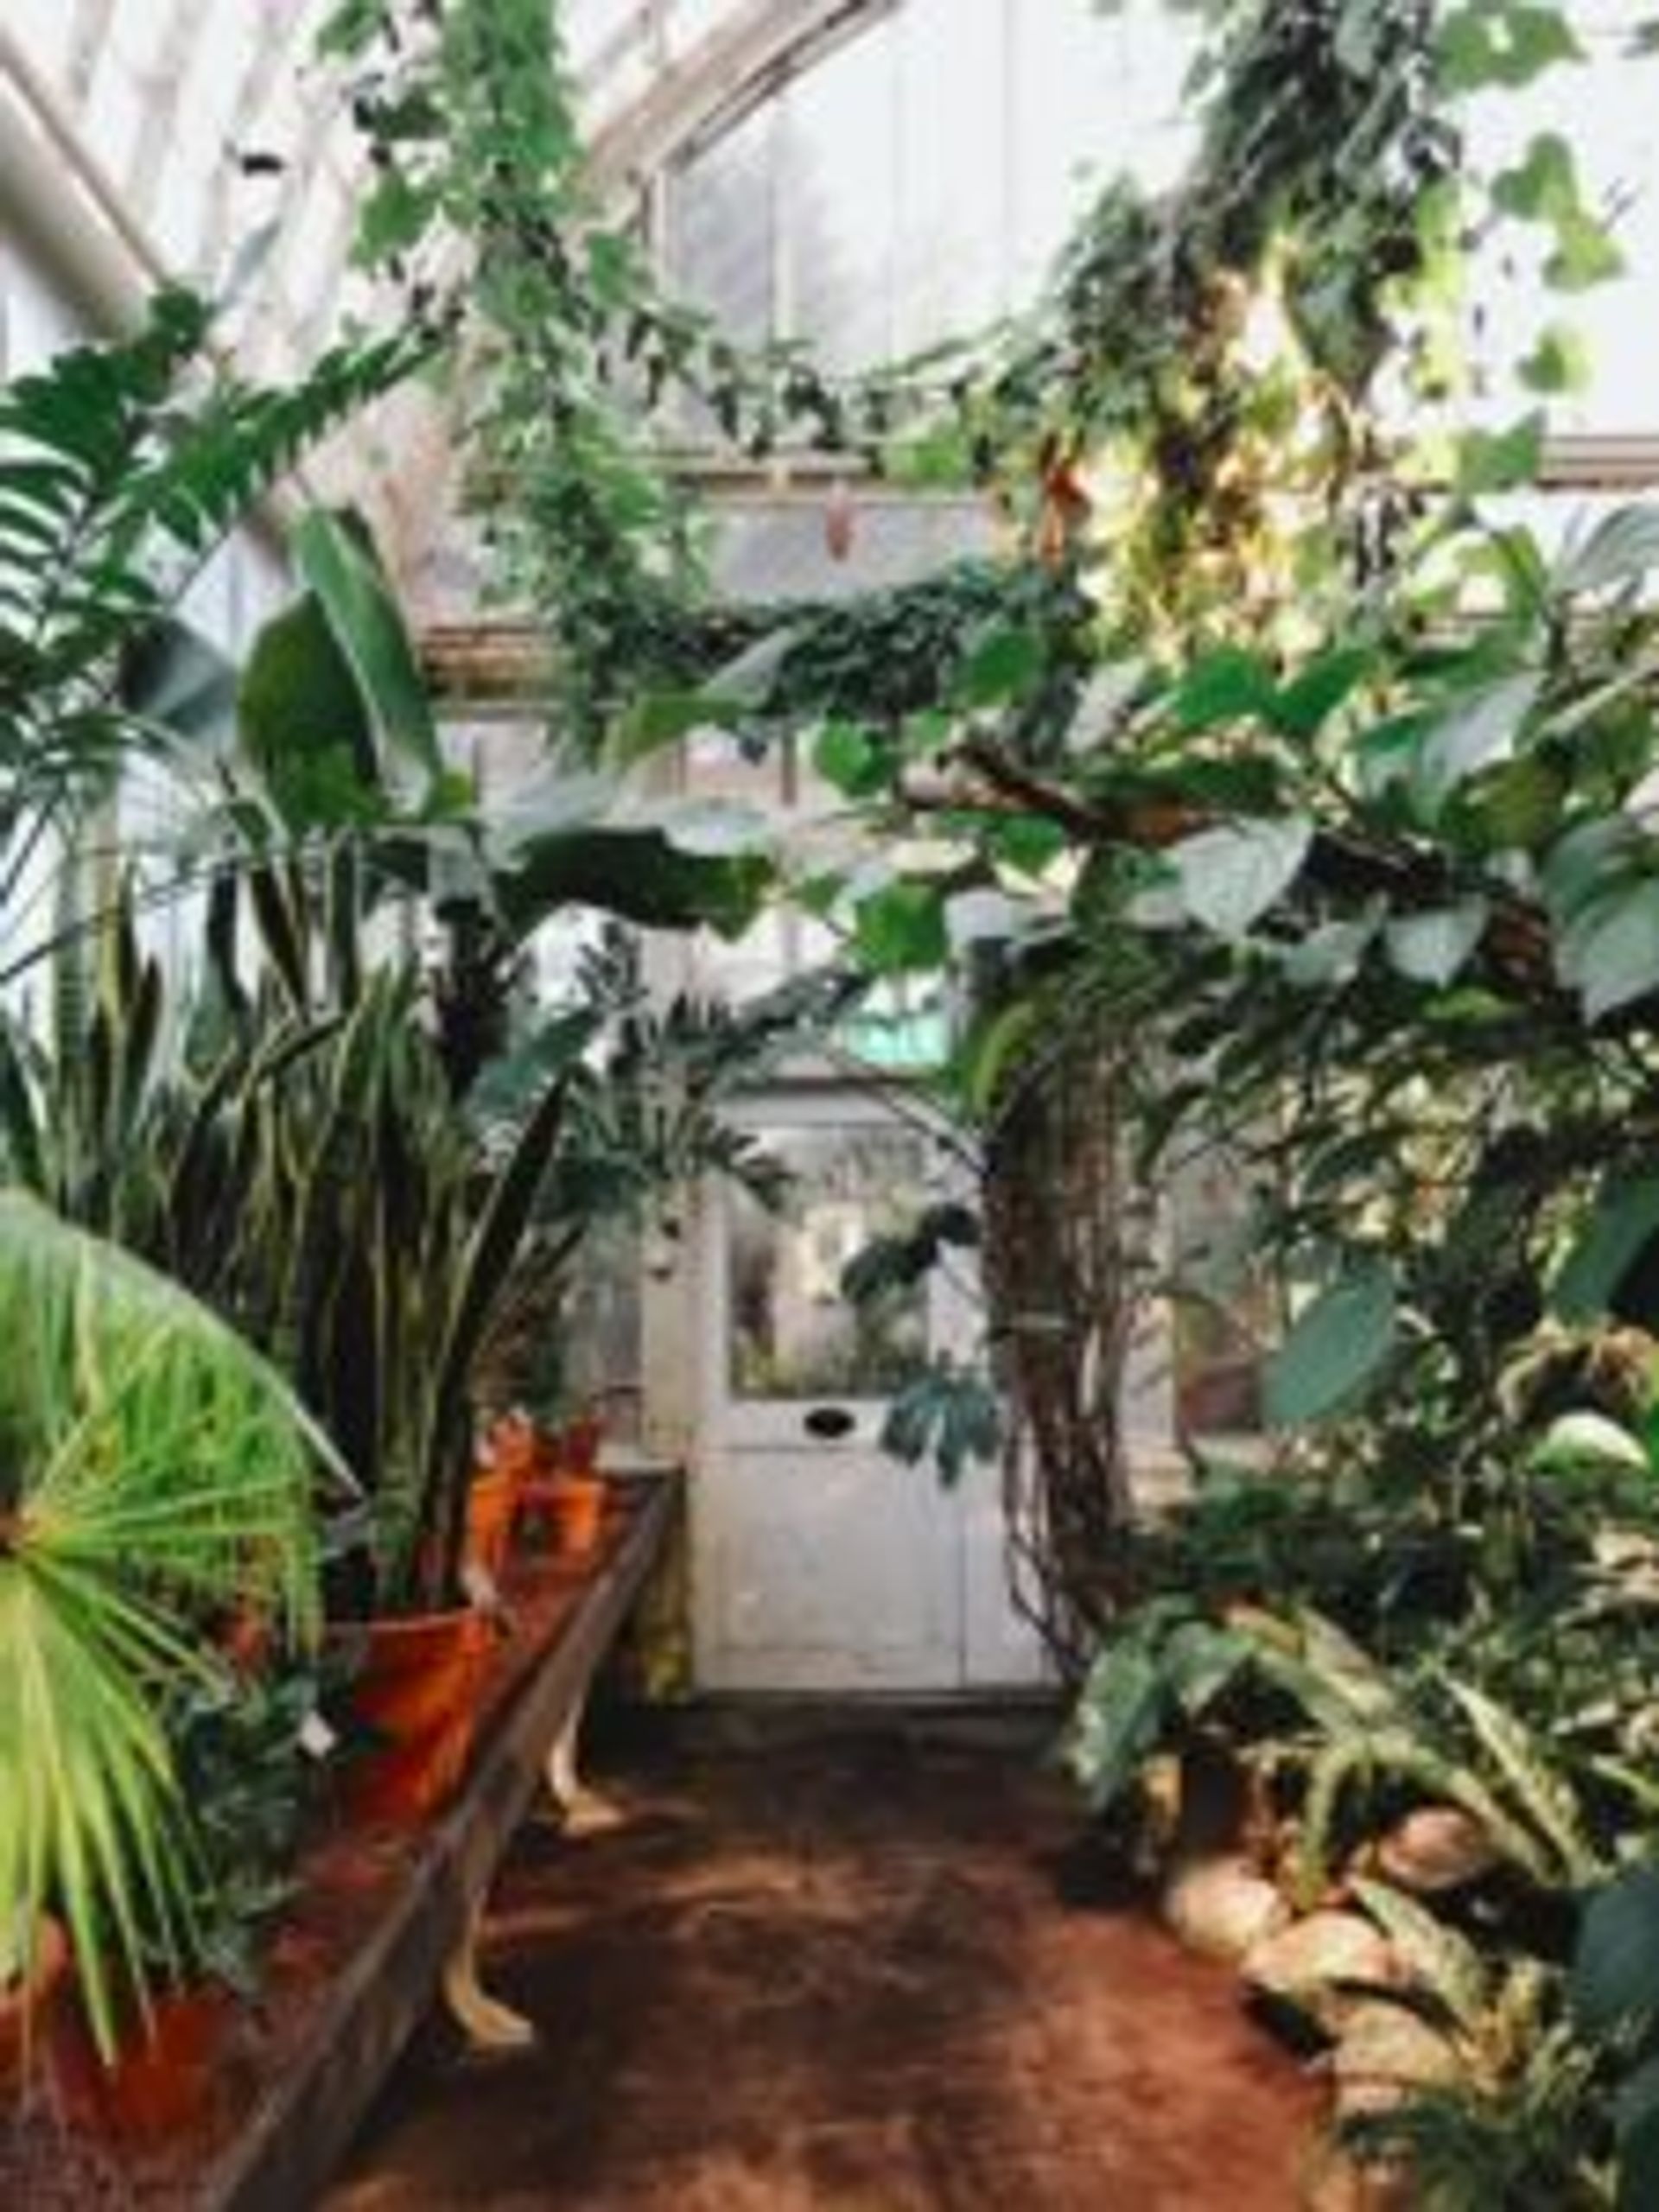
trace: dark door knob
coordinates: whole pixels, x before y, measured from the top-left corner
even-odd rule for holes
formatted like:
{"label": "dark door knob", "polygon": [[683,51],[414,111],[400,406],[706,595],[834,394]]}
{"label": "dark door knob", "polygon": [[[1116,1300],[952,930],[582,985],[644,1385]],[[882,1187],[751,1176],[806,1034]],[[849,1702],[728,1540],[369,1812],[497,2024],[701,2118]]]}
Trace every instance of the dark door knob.
{"label": "dark door knob", "polygon": [[804,1416],[804,1428],[815,1439],[829,1441],[837,1440],[851,1433],[856,1425],[855,1415],[844,1407],[828,1405],[812,1408]]}

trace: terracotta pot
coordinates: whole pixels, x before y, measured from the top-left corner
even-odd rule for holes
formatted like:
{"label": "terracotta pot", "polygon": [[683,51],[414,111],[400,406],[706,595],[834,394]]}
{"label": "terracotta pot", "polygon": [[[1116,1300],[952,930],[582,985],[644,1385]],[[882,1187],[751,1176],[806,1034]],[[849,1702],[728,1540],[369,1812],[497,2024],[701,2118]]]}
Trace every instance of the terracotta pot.
{"label": "terracotta pot", "polygon": [[205,1986],[162,1993],[154,1999],[149,2021],[136,2021],[111,2063],[102,2060],[79,2005],[67,2008],[53,2036],[52,2064],[64,2111],[75,2125],[121,2144],[151,2141],[189,2132],[205,2119],[214,2101],[224,2037],[232,1999],[217,1987]]}
{"label": "terracotta pot", "polygon": [[421,1822],[448,1798],[461,1778],[472,1745],[482,1681],[496,1645],[496,1630],[486,1614],[470,1608],[442,1614],[375,1621],[365,1625],[366,1653],[351,1696],[355,1716],[384,1742],[354,1759],[346,1772],[346,1796],[358,1818],[404,1824]]}
{"label": "terracotta pot", "polygon": [[486,1439],[488,1465],[492,1469],[506,1471],[522,1480],[538,1471],[544,1446],[543,1437],[533,1423],[521,1414],[510,1414],[500,1417],[490,1427]]}
{"label": "terracotta pot", "polygon": [[607,1485],[601,1478],[563,1472],[530,1484],[524,1491],[522,1509],[527,1522],[541,1529],[552,1548],[563,1555],[584,1558],[597,1547],[602,1532]]}
{"label": "terracotta pot", "polygon": [[499,1583],[505,1567],[516,1515],[525,1476],[517,1467],[498,1462],[488,1470],[474,1476],[467,1502],[465,1556],[467,1562],[481,1567]]}
{"label": "terracotta pot", "polygon": [[248,1677],[263,1673],[270,1662],[276,1645],[276,1630],[269,1613],[258,1605],[244,1601],[229,1612],[220,1624],[216,1639],[219,1647],[239,1674]]}
{"label": "terracotta pot", "polygon": [[558,1471],[573,1475],[592,1476],[603,1436],[603,1422],[597,1415],[587,1414],[571,1421],[559,1432],[554,1446]]}
{"label": "terracotta pot", "polygon": [[53,2019],[68,1968],[68,1948],[64,1931],[57,1921],[43,1916],[37,1926],[33,1959],[27,1980],[0,1986],[0,2092],[8,2091],[24,2078],[35,2062],[38,2047],[50,2036]]}

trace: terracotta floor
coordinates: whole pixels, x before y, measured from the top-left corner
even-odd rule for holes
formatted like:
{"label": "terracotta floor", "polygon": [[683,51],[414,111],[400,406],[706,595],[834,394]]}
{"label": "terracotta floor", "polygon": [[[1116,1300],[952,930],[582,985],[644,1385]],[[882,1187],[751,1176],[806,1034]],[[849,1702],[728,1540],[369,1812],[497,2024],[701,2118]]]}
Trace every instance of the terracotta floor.
{"label": "terracotta floor", "polygon": [[1074,1805],[1022,1752],[913,1743],[892,1732],[741,1751],[638,1748],[605,1784],[629,1814],[620,1831],[577,1841],[527,1830],[498,1889],[487,1978],[542,2031],[535,2052],[480,2061],[434,2033],[405,2062],[326,2212],[1293,2212],[1319,2104],[1313,2085],[1240,2013],[1231,1978],[1189,1961],[1140,1916],[1078,1898]]}

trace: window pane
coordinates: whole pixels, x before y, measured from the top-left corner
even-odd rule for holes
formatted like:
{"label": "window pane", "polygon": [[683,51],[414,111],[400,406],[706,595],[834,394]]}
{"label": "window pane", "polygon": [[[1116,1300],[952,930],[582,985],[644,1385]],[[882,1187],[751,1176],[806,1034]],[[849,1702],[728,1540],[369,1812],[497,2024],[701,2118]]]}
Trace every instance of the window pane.
{"label": "window pane", "polygon": [[868,1398],[889,1395],[915,1376],[926,1359],[927,1304],[925,1284],[855,1308],[842,1296],[842,1270],[874,1237],[906,1229],[927,1196],[925,1144],[909,1130],[852,1128],[760,1132],[760,1141],[794,1178],[784,1210],[775,1215],[735,1188],[729,1198],[728,1379],[734,1397],[784,1401],[836,1395]]}

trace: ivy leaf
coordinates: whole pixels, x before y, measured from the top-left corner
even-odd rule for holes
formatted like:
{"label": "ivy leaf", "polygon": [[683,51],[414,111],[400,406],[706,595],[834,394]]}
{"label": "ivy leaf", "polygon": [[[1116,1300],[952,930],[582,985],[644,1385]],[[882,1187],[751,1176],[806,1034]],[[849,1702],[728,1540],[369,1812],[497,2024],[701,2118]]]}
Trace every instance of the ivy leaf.
{"label": "ivy leaf", "polygon": [[397,256],[406,254],[421,240],[436,214],[440,197],[433,186],[416,183],[400,167],[385,170],[360,208],[353,257],[359,266],[375,270]]}
{"label": "ivy leaf", "polygon": [[1580,210],[1557,227],[1555,248],[1545,262],[1542,277],[1550,289],[1572,295],[1588,290],[1623,275],[1626,265],[1624,254],[1605,225],[1588,211]]}
{"label": "ivy leaf", "polygon": [[1466,498],[1510,491],[1534,482],[1541,464],[1546,423],[1542,413],[1535,410],[1506,430],[1496,432],[1476,430],[1466,432],[1457,441],[1455,480],[1457,491]]}
{"label": "ivy leaf", "polygon": [[1394,1350],[1398,1319],[1394,1270],[1381,1258],[1358,1263],[1327,1287],[1301,1315],[1287,1337],[1267,1363],[1264,1377],[1264,1402],[1269,1421],[1275,1426],[1292,1427],[1323,1420],[1349,1407],[1376,1377]]}
{"label": "ivy leaf", "polygon": [[1241,821],[1217,826],[1179,843],[1169,855],[1177,871],[1180,898],[1189,917],[1224,938],[1237,941],[1275,904],[1298,877],[1312,842],[1313,824],[1303,817]]}
{"label": "ivy leaf", "polygon": [[1522,220],[1559,225],[1581,212],[1584,205],[1574,156],[1567,142],[1554,131],[1535,136],[1521,164],[1500,173],[1493,181],[1492,197],[1495,206],[1505,213]]}
{"label": "ivy leaf", "polygon": [[1425,729],[1420,737],[1416,782],[1428,804],[1438,807],[1458,785],[1484,768],[1511,758],[1522,726],[1542,690],[1541,674],[1529,671],[1505,678],[1468,696]]}
{"label": "ivy leaf", "polygon": [[834,720],[823,725],[813,748],[813,766],[818,776],[849,798],[867,796],[878,790],[886,775],[883,753],[869,731],[858,724]]}
{"label": "ivy leaf", "polygon": [[855,942],[861,962],[874,975],[893,975],[936,969],[944,965],[949,950],[943,895],[938,885],[898,880],[863,900],[855,911]]}
{"label": "ivy leaf", "polygon": [[1446,91],[1462,95],[1491,87],[1522,88],[1557,63],[1582,59],[1582,51],[1562,8],[1522,0],[1469,0],[1445,14],[1437,36],[1436,49],[1441,83]]}
{"label": "ivy leaf", "polygon": [[1001,626],[981,639],[971,651],[957,679],[957,693],[963,705],[973,708],[987,708],[1006,704],[1024,696],[1034,686],[1047,658],[1041,639],[1027,629]]}
{"label": "ivy leaf", "polygon": [[1399,974],[1414,982],[1441,987],[1451,982],[1470,957],[1484,934],[1490,912],[1486,902],[1478,897],[1448,908],[1396,918],[1386,925],[1385,940],[1389,957]]}
{"label": "ivy leaf", "polygon": [[1589,382],[1592,361],[1583,337],[1566,325],[1554,324],[1540,334],[1531,353],[1518,365],[1517,374],[1527,388],[1548,397],[1581,391]]}

